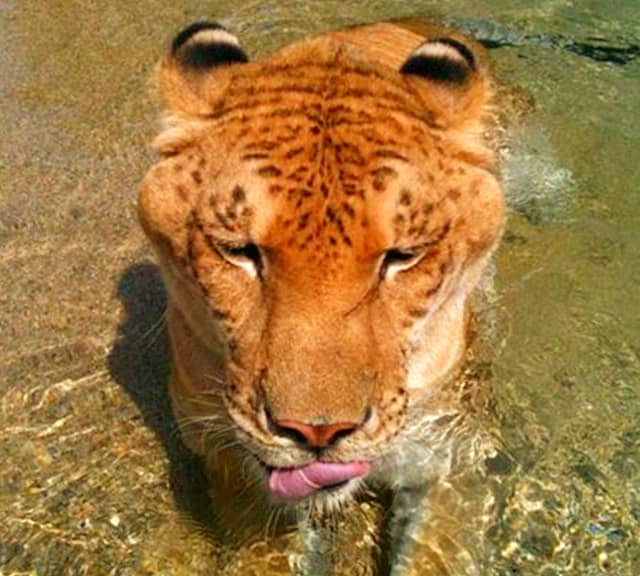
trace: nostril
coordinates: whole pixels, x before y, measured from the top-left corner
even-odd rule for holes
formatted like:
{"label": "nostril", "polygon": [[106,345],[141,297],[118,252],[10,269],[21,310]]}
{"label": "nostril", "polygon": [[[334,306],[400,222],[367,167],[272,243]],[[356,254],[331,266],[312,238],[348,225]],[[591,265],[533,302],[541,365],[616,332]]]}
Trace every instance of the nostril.
{"label": "nostril", "polygon": [[292,420],[280,420],[274,423],[280,435],[286,436],[299,443],[307,445],[316,448],[321,448],[326,447],[351,434],[360,426],[356,423],[344,422],[322,425],[313,425],[298,421]]}
{"label": "nostril", "polygon": [[286,437],[300,444],[308,444],[308,436],[296,427],[291,426],[286,423],[279,422],[275,425],[276,431],[280,436]]}
{"label": "nostril", "polygon": [[330,443],[334,443],[341,439],[346,437],[352,434],[357,427],[358,426],[353,426],[349,425],[348,427],[344,427],[337,430],[333,433],[329,440]]}

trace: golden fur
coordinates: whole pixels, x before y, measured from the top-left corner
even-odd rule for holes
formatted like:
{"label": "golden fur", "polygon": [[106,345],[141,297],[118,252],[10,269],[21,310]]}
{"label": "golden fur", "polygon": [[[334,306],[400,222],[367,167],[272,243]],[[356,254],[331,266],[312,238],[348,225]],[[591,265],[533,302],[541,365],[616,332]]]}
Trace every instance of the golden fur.
{"label": "golden fur", "polygon": [[[481,50],[467,39],[439,28],[380,24],[333,32],[293,44],[260,61],[222,66],[207,72],[185,68],[173,54],[164,58],[158,70],[159,88],[167,109],[166,126],[155,143],[162,157],[144,178],[139,205],[141,221],[158,255],[169,295],[169,328],[174,367],[170,392],[185,441],[193,450],[208,455],[225,453],[221,438],[270,467],[302,466],[317,456],[289,438],[275,433],[269,421],[294,421],[320,425],[354,421],[360,425],[353,433],[323,450],[321,458],[333,461],[366,460],[372,462],[375,477],[397,484],[413,463],[402,456],[416,422],[437,412],[439,393],[456,372],[465,351],[466,302],[498,241],[503,223],[503,196],[493,170],[493,154],[485,140],[493,91]],[[461,85],[398,72],[402,65],[425,37],[440,38],[445,34],[473,50],[477,65]],[[249,245],[258,249],[257,261],[243,249]]]}

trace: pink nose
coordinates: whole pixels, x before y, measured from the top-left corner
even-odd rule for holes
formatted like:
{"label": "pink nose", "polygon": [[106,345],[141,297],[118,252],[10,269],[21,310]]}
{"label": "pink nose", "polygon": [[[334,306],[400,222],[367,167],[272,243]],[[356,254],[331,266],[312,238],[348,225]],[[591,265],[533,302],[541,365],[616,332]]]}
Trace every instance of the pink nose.
{"label": "pink nose", "polygon": [[294,438],[299,442],[315,448],[324,448],[334,443],[339,439],[349,435],[359,427],[359,424],[346,422],[335,423],[326,425],[312,425],[293,420],[281,420],[274,423],[279,431]]}

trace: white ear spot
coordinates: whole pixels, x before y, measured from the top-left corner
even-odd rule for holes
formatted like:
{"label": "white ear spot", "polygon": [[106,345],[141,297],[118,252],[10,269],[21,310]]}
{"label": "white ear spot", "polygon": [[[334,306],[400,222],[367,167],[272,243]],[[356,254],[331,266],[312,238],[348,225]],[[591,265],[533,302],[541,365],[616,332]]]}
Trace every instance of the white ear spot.
{"label": "white ear spot", "polygon": [[440,38],[427,41],[417,47],[401,68],[400,73],[419,76],[434,81],[455,84],[463,84],[475,69],[475,58],[472,51],[460,41],[450,38]]}
{"label": "white ear spot", "polygon": [[232,34],[226,30],[219,28],[221,29],[204,29],[197,32],[188,39],[185,45],[188,45],[193,43],[204,44],[227,44],[239,47],[238,39]]}
{"label": "white ear spot", "polygon": [[236,37],[219,24],[211,22],[197,22],[182,30],[174,39],[171,46],[172,55],[182,67],[203,71],[220,66],[247,62],[248,58],[240,46]]}
{"label": "white ear spot", "polygon": [[466,65],[467,63],[465,59],[459,51],[453,47],[440,41],[433,42],[429,42],[422,45],[413,53],[413,56],[440,59],[447,59],[461,62]]}

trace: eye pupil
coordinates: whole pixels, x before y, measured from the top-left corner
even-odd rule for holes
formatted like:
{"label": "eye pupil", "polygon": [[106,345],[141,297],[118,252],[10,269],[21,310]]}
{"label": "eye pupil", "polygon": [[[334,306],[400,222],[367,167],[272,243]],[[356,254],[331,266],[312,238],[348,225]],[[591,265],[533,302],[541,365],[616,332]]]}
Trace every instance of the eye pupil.
{"label": "eye pupil", "polygon": [[384,262],[388,264],[399,263],[407,262],[415,257],[414,253],[403,251],[396,249],[392,249],[387,251],[385,255]]}
{"label": "eye pupil", "polygon": [[252,262],[259,276],[262,270],[262,258],[260,250],[257,245],[253,243],[240,246],[228,246],[220,247],[219,250],[228,259],[248,260]]}
{"label": "eye pupil", "polygon": [[243,257],[249,259],[255,263],[259,262],[261,258],[260,253],[258,248],[255,244],[251,243],[244,246],[236,247],[228,247],[226,250],[229,255],[235,257]]}
{"label": "eye pupil", "polygon": [[405,251],[398,249],[391,249],[385,252],[380,268],[380,278],[384,278],[387,273],[390,266],[408,263],[416,259],[417,254],[412,251]]}

